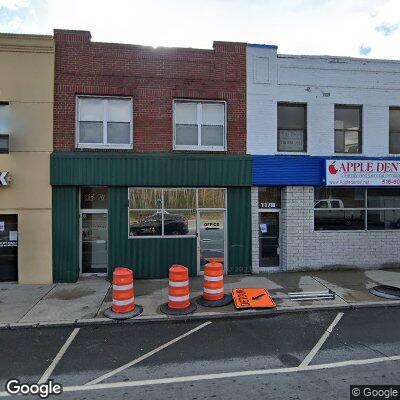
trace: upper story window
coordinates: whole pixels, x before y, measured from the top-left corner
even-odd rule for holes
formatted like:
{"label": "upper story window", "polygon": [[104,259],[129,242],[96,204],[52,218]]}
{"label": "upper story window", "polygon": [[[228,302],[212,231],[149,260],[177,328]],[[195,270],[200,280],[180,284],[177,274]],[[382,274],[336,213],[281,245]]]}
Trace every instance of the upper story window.
{"label": "upper story window", "polygon": [[305,104],[285,103],[278,103],[277,119],[278,131],[278,151],[285,152],[307,152],[307,108]]}
{"label": "upper story window", "polygon": [[6,154],[9,153],[9,119],[10,115],[9,110],[9,103],[7,102],[0,102],[0,153]]}
{"label": "upper story window", "polygon": [[400,154],[400,108],[390,108],[389,111],[389,154]]}
{"label": "upper story window", "polygon": [[179,150],[193,150],[216,151],[222,151],[226,150],[226,103],[214,101],[186,101],[176,100],[174,103],[174,149]]}
{"label": "upper story window", "polygon": [[112,148],[123,149],[132,147],[132,119],[132,99],[128,98],[98,97],[78,97],[77,102],[77,147],[82,148]]}
{"label": "upper story window", "polygon": [[361,126],[362,116],[362,107],[356,106],[335,105],[335,153],[362,153],[362,130]]}

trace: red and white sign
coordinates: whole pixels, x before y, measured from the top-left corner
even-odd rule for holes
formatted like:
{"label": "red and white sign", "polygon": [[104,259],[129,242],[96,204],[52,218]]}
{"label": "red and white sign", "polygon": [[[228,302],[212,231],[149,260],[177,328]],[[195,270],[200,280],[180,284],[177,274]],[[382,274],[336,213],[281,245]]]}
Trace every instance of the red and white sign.
{"label": "red and white sign", "polygon": [[400,161],[392,160],[334,160],[326,160],[326,186],[400,186]]}

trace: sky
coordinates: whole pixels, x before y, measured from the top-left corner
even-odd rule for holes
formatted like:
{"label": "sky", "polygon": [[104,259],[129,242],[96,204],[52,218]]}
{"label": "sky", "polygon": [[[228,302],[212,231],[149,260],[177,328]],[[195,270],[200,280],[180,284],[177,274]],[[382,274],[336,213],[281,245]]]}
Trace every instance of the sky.
{"label": "sky", "polygon": [[113,42],[160,46],[211,48],[213,40],[218,40],[277,45],[279,54],[312,54],[391,59],[400,59],[400,0],[0,0],[0,32],[52,34],[53,29],[78,29],[91,31],[93,41]]}

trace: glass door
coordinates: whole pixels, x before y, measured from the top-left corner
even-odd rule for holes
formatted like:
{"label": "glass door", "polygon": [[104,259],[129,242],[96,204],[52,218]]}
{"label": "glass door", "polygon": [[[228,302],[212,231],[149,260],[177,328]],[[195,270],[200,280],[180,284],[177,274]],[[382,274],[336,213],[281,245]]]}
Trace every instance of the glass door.
{"label": "glass door", "polygon": [[107,274],[108,256],[108,232],[107,213],[101,212],[86,211],[81,213],[81,245],[81,264],[82,274],[91,273]]}
{"label": "glass door", "polygon": [[13,214],[2,214],[0,217],[0,281],[18,281],[18,216]]}
{"label": "glass door", "polygon": [[259,215],[259,239],[260,257],[259,264],[260,268],[279,267],[280,263],[279,254],[279,239],[280,235],[279,228],[279,212],[260,212]]}
{"label": "glass door", "polygon": [[225,211],[199,211],[199,235],[198,239],[199,247],[199,258],[198,273],[203,273],[205,264],[212,262],[221,262],[226,268],[225,261]]}

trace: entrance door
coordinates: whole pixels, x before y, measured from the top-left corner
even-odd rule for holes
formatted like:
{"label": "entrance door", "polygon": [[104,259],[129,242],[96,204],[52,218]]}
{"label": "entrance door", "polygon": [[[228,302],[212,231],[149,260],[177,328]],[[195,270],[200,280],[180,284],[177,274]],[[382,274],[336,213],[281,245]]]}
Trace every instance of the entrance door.
{"label": "entrance door", "polygon": [[226,268],[225,245],[225,211],[199,211],[199,260],[198,273],[203,273],[205,264],[212,262],[219,262],[224,264],[224,269]]}
{"label": "entrance door", "polygon": [[83,274],[89,273],[107,274],[108,256],[108,232],[107,213],[90,211],[81,211],[81,269]]}
{"label": "entrance door", "polygon": [[17,215],[9,214],[2,214],[0,217],[0,281],[18,281],[18,240]]}
{"label": "entrance door", "polygon": [[259,214],[259,220],[260,260],[259,264],[260,268],[279,267],[280,263],[279,256],[279,239],[280,235],[279,230],[279,212],[264,212]]}

